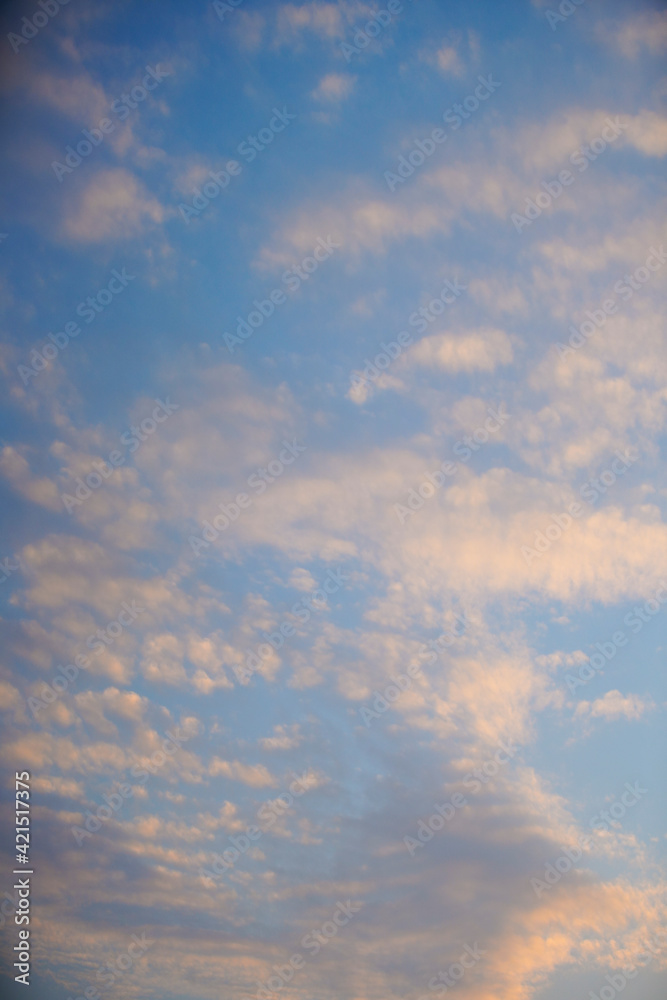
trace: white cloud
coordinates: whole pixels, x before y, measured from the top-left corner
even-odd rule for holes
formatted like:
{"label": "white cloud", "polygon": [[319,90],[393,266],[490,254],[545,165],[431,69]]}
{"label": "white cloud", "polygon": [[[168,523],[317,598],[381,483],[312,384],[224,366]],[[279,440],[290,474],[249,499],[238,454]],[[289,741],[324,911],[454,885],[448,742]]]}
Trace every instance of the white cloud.
{"label": "white cloud", "polygon": [[238,761],[226,761],[214,756],[209,765],[208,772],[211,777],[222,776],[242,783],[254,788],[273,787],[277,784],[277,780],[270,773],[264,765],[251,765]]}
{"label": "white cloud", "polygon": [[447,371],[451,373],[481,371],[494,371],[497,366],[510,364],[513,359],[512,341],[504,330],[482,328],[474,331],[467,330],[452,334],[443,333],[423,337],[417,344],[410,348],[405,356],[405,364],[409,367],[419,366]]}
{"label": "white cloud", "polygon": [[631,16],[622,22],[604,21],[597,22],[596,30],[599,38],[619,51],[626,59],[636,60],[646,51],[653,57],[667,49],[667,13],[658,10],[633,12]]}
{"label": "white cloud", "polygon": [[48,509],[58,511],[62,510],[62,503],[57,488],[53,482],[46,477],[37,477],[32,474],[27,459],[12,446],[6,445],[0,453],[0,471],[10,482],[15,489],[29,500]]}
{"label": "white cloud", "polygon": [[631,694],[624,696],[617,690],[611,690],[601,697],[592,702],[582,701],[577,706],[575,714],[587,718],[601,718],[607,721],[613,721],[620,718],[637,721],[648,711],[656,707],[651,700],[644,699],[637,695]]}
{"label": "white cloud", "polygon": [[317,101],[327,103],[337,103],[342,101],[349,96],[354,88],[356,77],[347,74],[331,73],[324,76],[320,81],[311,96]]}
{"label": "white cloud", "polygon": [[131,239],[162,223],[166,217],[165,209],[135,176],[123,168],[99,170],[78,197],[72,200],[62,222],[62,231],[69,239],[82,243],[95,243]]}
{"label": "white cloud", "polygon": [[438,69],[445,75],[452,75],[456,77],[460,77],[464,75],[465,69],[456,47],[449,45],[445,45],[437,51],[436,58]]}
{"label": "white cloud", "polygon": [[263,738],[258,741],[261,748],[269,751],[294,749],[301,744],[303,738],[300,732],[300,727],[297,723],[291,726],[279,725],[275,727],[272,736]]}

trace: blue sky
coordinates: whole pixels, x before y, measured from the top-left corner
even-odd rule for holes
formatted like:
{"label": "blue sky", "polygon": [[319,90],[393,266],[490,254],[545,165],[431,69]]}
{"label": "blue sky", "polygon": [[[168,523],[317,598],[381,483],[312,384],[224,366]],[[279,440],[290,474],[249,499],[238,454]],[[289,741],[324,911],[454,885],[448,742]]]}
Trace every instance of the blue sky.
{"label": "blue sky", "polygon": [[[593,996],[653,1000],[665,995],[665,618],[667,606],[664,446],[666,412],[664,158],[667,153],[667,19],[660,3],[502,3],[325,3],[47,3],[5,5],[3,12],[2,302],[0,462],[3,662],[3,891],[12,892],[13,769],[30,771],[32,832],[31,988],[36,999],[201,1000],[413,1000],[452,993],[464,1000],[555,1000]],[[19,997],[8,961],[18,930],[4,906],[2,985]],[[455,977],[466,945],[484,953]],[[557,861],[564,870],[552,886],[543,879]]]}

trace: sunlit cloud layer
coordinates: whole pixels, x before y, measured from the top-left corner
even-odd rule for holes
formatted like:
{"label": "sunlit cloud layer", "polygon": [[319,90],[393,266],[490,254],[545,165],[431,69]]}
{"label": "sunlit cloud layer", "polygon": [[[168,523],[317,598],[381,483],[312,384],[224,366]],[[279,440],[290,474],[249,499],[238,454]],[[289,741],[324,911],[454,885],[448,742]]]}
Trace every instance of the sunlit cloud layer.
{"label": "sunlit cloud layer", "polygon": [[36,1000],[414,1000],[451,994],[465,1000],[663,998],[667,984],[664,762],[667,487],[661,454],[667,426],[666,247],[667,17],[660,3],[475,3],[240,0],[152,4],[9,3],[3,12],[2,406],[0,477],[5,515],[0,562],[3,745],[2,990],[22,997],[14,972],[14,771],[30,773],[31,859],[30,988]]}

